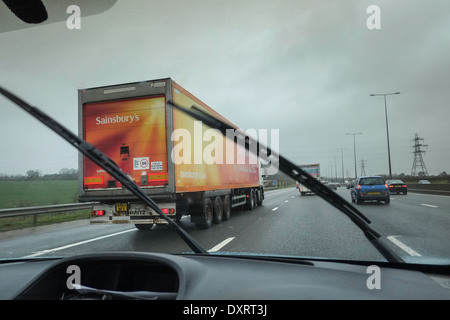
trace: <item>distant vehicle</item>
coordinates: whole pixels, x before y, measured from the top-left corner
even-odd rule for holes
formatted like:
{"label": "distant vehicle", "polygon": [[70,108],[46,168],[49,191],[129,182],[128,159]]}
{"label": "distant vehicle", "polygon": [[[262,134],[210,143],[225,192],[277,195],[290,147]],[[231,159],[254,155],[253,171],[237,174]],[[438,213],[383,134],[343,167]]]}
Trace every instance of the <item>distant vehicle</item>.
{"label": "distant vehicle", "polygon": [[426,180],[421,180],[417,183],[422,184],[431,184],[430,181]]}
{"label": "distant vehicle", "polygon": [[[310,175],[319,180],[320,180],[320,164],[307,164],[305,165],[299,165],[299,167]],[[314,194],[314,192],[302,184],[297,181],[298,189],[300,193],[302,196],[308,194]]]}
{"label": "distant vehicle", "polygon": [[354,180],[352,180],[347,183],[347,187],[345,188],[349,189],[353,187],[354,185]]}
{"label": "distant vehicle", "polygon": [[351,189],[351,200],[357,204],[359,204],[365,201],[382,201],[386,204],[390,204],[390,194],[389,189],[384,179],[380,176],[364,176],[358,178]]}
{"label": "distant vehicle", "polygon": [[396,192],[397,194],[402,193],[406,195],[407,193],[407,186],[402,180],[396,179],[392,179],[394,180],[387,180],[386,183],[388,186],[390,193]]}
{"label": "distant vehicle", "polygon": [[337,190],[337,187],[341,185],[340,184],[336,182],[331,182],[327,185],[330,189],[335,190]]}

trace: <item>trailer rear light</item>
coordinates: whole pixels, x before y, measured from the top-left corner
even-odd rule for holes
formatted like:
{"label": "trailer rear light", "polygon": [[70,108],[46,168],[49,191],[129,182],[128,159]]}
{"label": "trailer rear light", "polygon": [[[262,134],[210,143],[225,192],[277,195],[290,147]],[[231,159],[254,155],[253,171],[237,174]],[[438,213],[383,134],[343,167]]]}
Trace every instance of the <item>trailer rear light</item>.
{"label": "trailer rear light", "polygon": [[105,214],[105,210],[93,210],[92,212],[92,216],[104,216]]}
{"label": "trailer rear light", "polygon": [[175,208],[163,208],[161,209],[164,214],[175,214]]}
{"label": "trailer rear light", "polygon": [[161,182],[168,181],[168,174],[167,172],[163,172],[161,173],[151,173],[147,175],[147,179],[151,182]]}
{"label": "trailer rear light", "polygon": [[84,180],[85,185],[98,184],[103,184],[103,176],[98,176],[96,177],[85,177]]}

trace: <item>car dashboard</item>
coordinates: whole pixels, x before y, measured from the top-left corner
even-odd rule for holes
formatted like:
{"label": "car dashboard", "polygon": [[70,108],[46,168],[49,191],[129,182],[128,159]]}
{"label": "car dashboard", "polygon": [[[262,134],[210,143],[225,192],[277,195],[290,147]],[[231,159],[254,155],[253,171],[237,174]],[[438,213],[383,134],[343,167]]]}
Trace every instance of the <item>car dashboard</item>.
{"label": "car dashboard", "polygon": [[[169,300],[306,300],[343,299],[347,300],[386,299],[450,299],[450,280],[449,271],[433,270],[426,272],[389,267],[380,264],[381,288],[369,289],[370,273],[367,264],[324,261],[225,254],[221,255],[171,254],[123,252],[119,253],[90,254],[58,259],[39,259],[7,262],[3,261],[0,265],[0,300],[66,300],[134,299]],[[91,289],[83,291],[70,286],[77,283],[85,288]],[[72,270],[78,270],[79,279]]]}

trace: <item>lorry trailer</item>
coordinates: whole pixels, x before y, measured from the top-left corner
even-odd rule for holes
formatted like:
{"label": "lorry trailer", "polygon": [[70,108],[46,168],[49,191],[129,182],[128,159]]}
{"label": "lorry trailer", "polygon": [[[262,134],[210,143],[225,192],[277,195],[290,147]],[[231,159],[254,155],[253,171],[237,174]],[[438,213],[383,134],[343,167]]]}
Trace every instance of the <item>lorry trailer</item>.
{"label": "lorry trailer", "polygon": [[[225,136],[174,107],[170,102],[187,109],[198,110],[228,123],[232,123],[170,78],[82,89],[78,90],[78,135],[113,160],[120,169],[155,201],[168,218],[178,221],[185,215],[199,228],[208,228],[214,223],[218,224],[230,218],[232,209],[240,207],[251,210],[263,204],[264,190],[259,160],[239,143],[238,134]],[[153,225],[168,224],[156,212],[144,204],[105,171],[81,153],[79,159],[79,183],[78,198],[80,202],[93,202],[91,224],[133,224],[139,229],[150,229]]]}

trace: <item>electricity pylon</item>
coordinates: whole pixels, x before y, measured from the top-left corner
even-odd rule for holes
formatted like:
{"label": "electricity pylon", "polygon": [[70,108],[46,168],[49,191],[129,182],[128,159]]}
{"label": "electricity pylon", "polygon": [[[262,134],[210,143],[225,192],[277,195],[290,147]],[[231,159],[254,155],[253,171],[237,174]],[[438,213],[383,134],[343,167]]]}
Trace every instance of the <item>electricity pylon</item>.
{"label": "electricity pylon", "polygon": [[421,175],[428,176],[428,174],[422,155],[426,151],[421,149],[423,148],[421,147],[427,148],[425,147],[429,146],[421,143],[424,139],[419,137],[417,133],[416,132],[415,137],[412,141],[414,141],[414,160],[412,168],[411,175],[414,176]]}

